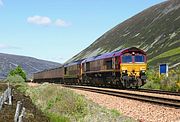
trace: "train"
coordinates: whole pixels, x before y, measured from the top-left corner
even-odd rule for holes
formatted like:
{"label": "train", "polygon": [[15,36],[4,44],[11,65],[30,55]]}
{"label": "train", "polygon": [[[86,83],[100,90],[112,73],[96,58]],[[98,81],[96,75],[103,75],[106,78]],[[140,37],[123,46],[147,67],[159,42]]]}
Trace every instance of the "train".
{"label": "train", "polygon": [[33,76],[33,82],[41,83],[44,82],[58,83],[67,84],[81,85],[100,86],[106,86],[122,88],[126,88],[139,87],[145,84],[147,78],[146,74],[147,68],[147,57],[146,53],[142,50],[138,48],[134,47],[131,47],[107,53],[75,61],[65,64],[60,67],[53,69],[46,70],[34,73]]}

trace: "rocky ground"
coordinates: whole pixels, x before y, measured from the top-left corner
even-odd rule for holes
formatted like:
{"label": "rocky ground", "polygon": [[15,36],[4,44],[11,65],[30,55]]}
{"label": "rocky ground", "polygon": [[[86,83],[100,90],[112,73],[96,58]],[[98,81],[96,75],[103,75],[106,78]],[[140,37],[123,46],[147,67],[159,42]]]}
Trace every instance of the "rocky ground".
{"label": "rocky ground", "polygon": [[[13,92],[14,96],[13,97],[13,104],[12,106],[6,105],[3,106],[2,110],[0,110],[0,122],[12,122],[14,121],[14,117],[16,108],[17,101],[23,101],[23,105],[26,109],[25,118],[24,117],[23,122],[49,122],[49,118],[47,117],[39,110],[37,108],[32,102],[30,98],[31,97],[26,96],[19,92],[18,93],[16,89]],[[3,92],[7,87],[7,85],[5,84],[0,84],[0,92]]]}
{"label": "rocky ground", "polygon": [[84,95],[85,95],[86,98],[91,100],[96,103],[97,103],[102,106],[106,107],[110,109],[115,109],[123,113],[123,115],[131,117],[141,122],[180,122],[180,109],[176,108],[167,107],[149,103],[140,101],[123,98],[118,97],[114,96],[106,95],[92,92],[74,89],[71,89],[74,91],[79,94]]}

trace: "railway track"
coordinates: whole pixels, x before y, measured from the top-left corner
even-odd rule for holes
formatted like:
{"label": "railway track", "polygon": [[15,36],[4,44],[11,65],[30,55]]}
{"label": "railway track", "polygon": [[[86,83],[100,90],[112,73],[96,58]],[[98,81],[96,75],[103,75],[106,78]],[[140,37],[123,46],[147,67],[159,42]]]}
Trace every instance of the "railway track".
{"label": "railway track", "polygon": [[[139,93],[135,92],[135,90],[125,90],[109,89],[105,88],[89,87],[82,86],[70,85],[64,85],[62,86],[67,87],[77,89],[88,91],[104,94],[120,97],[122,97],[130,99],[138,100],[147,102],[154,103],[161,105],[169,106],[171,107],[180,108],[180,98],[178,99],[166,97],[162,97],[162,95],[160,98],[160,95],[155,95],[158,94],[164,94],[168,95],[167,94],[172,96],[173,95],[177,97],[179,96],[177,92],[177,94],[173,93],[171,95],[171,92],[154,90],[141,89]],[[143,94],[142,92],[146,93],[147,94]]]}
{"label": "railway track", "polygon": [[176,96],[180,96],[180,92],[172,92],[160,90],[156,90],[146,89],[129,89],[129,90],[141,92],[154,93],[158,94],[171,95]]}

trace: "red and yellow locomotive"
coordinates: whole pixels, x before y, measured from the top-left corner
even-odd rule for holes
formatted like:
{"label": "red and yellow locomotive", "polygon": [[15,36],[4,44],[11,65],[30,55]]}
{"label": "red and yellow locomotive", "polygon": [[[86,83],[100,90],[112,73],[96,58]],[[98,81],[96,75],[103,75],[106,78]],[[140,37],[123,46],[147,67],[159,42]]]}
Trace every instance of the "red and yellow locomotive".
{"label": "red and yellow locomotive", "polygon": [[[64,80],[63,81],[63,83],[70,84],[94,85],[112,86],[115,87],[125,87],[125,88],[144,85],[146,78],[147,63],[146,53],[142,50],[139,49],[135,47],[130,47],[132,48],[128,48],[121,50],[117,51],[108,53],[104,53],[104,54],[88,58],[74,62],[65,65],[59,68],[62,77],[58,79],[60,81]],[[34,76],[34,81],[38,81],[38,79],[44,79],[39,77],[42,75],[38,74],[40,73],[35,73]],[[51,79],[52,81],[55,76],[52,75]],[[57,82],[57,79],[53,81]]]}

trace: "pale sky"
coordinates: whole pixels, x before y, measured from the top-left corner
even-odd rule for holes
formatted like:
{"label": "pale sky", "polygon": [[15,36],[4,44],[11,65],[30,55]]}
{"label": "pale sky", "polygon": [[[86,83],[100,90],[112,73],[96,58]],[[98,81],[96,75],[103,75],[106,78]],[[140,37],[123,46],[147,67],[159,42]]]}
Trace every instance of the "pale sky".
{"label": "pale sky", "polygon": [[29,56],[41,59],[63,63],[87,47],[92,43],[104,33],[112,28],[118,24],[140,12],[145,9],[151,6],[166,0],[163,0],[101,0],[0,0],[0,53],[6,53],[20,55]]}

